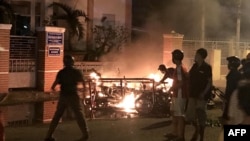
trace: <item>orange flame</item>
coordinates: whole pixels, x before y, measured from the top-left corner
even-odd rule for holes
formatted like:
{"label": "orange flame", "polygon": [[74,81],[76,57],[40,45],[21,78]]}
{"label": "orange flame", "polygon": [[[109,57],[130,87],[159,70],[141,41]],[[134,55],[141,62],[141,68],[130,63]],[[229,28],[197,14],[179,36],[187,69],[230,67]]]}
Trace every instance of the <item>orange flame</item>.
{"label": "orange flame", "polygon": [[136,97],[132,91],[130,94],[125,95],[125,96],[122,101],[118,104],[117,103],[116,107],[121,108],[123,108],[125,112],[129,113],[136,112],[135,107],[135,103]]}

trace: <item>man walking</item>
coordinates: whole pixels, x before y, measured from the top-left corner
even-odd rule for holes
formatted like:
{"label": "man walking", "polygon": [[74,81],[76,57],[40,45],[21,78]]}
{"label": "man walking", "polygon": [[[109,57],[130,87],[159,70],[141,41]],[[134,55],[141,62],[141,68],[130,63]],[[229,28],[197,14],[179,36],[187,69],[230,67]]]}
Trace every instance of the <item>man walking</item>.
{"label": "man walking", "polygon": [[196,51],[195,58],[195,62],[189,72],[189,76],[190,86],[189,85],[190,91],[188,100],[188,104],[186,114],[186,119],[188,122],[192,122],[195,128],[195,131],[192,137],[191,141],[196,141],[198,137],[199,134],[200,138],[200,141],[203,141],[204,135],[206,118],[206,114],[207,102],[211,95],[212,79],[212,70],[211,66],[207,63],[206,64],[205,60],[207,56],[207,50],[203,48],[201,48]]}
{"label": "man walking", "polygon": [[86,141],[88,138],[88,132],[86,123],[82,107],[82,102],[81,104],[80,99],[77,93],[77,86],[79,82],[83,87],[85,90],[85,84],[82,73],[78,70],[73,67],[74,63],[74,61],[73,57],[69,55],[65,55],[63,59],[64,67],[63,69],[62,69],[58,72],[55,80],[51,87],[51,88],[54,92],[56,85],[60,84],[60,94],[58,103],[56,111],[52,120],[48,131],[46,136],[45,141],[55,141],[55,140],[52,136],[58,124],[58,123],[64,112],[67,107],[70,107],[74,113],[79,127],[80,128],[82,133],[82,138],[78,141]]}

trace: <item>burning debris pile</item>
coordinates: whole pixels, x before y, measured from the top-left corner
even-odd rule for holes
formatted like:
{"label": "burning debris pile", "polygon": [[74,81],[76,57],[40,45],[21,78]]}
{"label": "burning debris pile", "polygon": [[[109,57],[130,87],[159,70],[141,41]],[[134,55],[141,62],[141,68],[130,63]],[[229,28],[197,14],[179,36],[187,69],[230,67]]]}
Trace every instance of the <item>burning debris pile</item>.
{"label": "burning debris pile", "polygon": [[88,115],[92,118],[97,118],[104,115],[107,115],[111,117],[120,117],[143,116],[147,116],[159,114],[166,116],[169,116],[170,114],[171,94],[168,91],[172,84],[172,80],[169,78],[167,83],[156,86],[156,84],[159,79],[160,78],[154,75],[150,75],[149,78],[102,78],[96,73],[91,73],[88,82],[89,90],[88,94],[85,99],[87,117]]}

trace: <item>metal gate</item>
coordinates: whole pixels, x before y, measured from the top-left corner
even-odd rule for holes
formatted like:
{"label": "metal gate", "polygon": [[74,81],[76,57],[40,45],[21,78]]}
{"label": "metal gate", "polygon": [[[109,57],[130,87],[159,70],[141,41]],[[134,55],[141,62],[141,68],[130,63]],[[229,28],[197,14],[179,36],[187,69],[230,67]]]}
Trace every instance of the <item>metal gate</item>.
{"label": "metal gate", "polygon": [[10,51],[9,72],[9,88],[32,88],[36,86],[36,41],[36,37],[26,36],[11,36],[10,39]]}

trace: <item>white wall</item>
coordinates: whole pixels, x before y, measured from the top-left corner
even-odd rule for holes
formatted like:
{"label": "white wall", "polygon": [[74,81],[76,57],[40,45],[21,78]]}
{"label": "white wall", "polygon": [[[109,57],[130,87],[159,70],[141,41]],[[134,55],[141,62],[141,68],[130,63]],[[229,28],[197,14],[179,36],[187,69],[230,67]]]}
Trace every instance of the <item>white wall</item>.
{"label": "white wall", "polygon": [[[94,24],[99,24],[100,20],[103,16],[103,14],[113,14],[115,15],[115,19],[117,23],[117,24],[121,24],[124,25],[125,23],[126,2],[126,0],[94,0]],[[75,8],[76,9],[82,10],[86,12],[87,14],[87,1],[89,0],[59,0],[60,3],[63,3]],[[55,1],[57,0],[53,0]]]}
{"label": "white wall", "polygon": [[102,19],[103,14],[115,14],[116,25],[117,24],[125,25],[125,18],[126,4],[126,0],[94,0],[94,15],[95,23],[93,24],[99,24],[101,17]]}
{"label": "white wall", "polygon": [[35,88],[36,86],[36,73],[34,72],[12,72],[10,73],[9,74],[9,88]]}
{"label": "white wall", "polygon": [[[94,14],[93,21],[93,25],[99,25],[102,17],[103,17],[103,14],[114,14],[115,16],[115,25],[125,25],[126,17],[126,1],[128,0],[94,0],[94,11],[93,16]],[[82,10],[88,15],[87,7],[88,5],[87,0],[54,0],[54,2],[59,2],[65,4],[66,4],[71,7],[77,9]],[[85,40],[82,40],[75,45],[74,46],[76,49],[83,50],[86,48]],[[85,24],[85,29],[87,29],[87,24]],[[85,19],[80,19],[83,20]],[[86,36],[86,33],[85,34]]]}
{"label": "white wall", "polygon": [[77,9],[82,10],[87,13],[87,0],[60,0],[60,3],[62,3],[66,4],[71,7]]}

